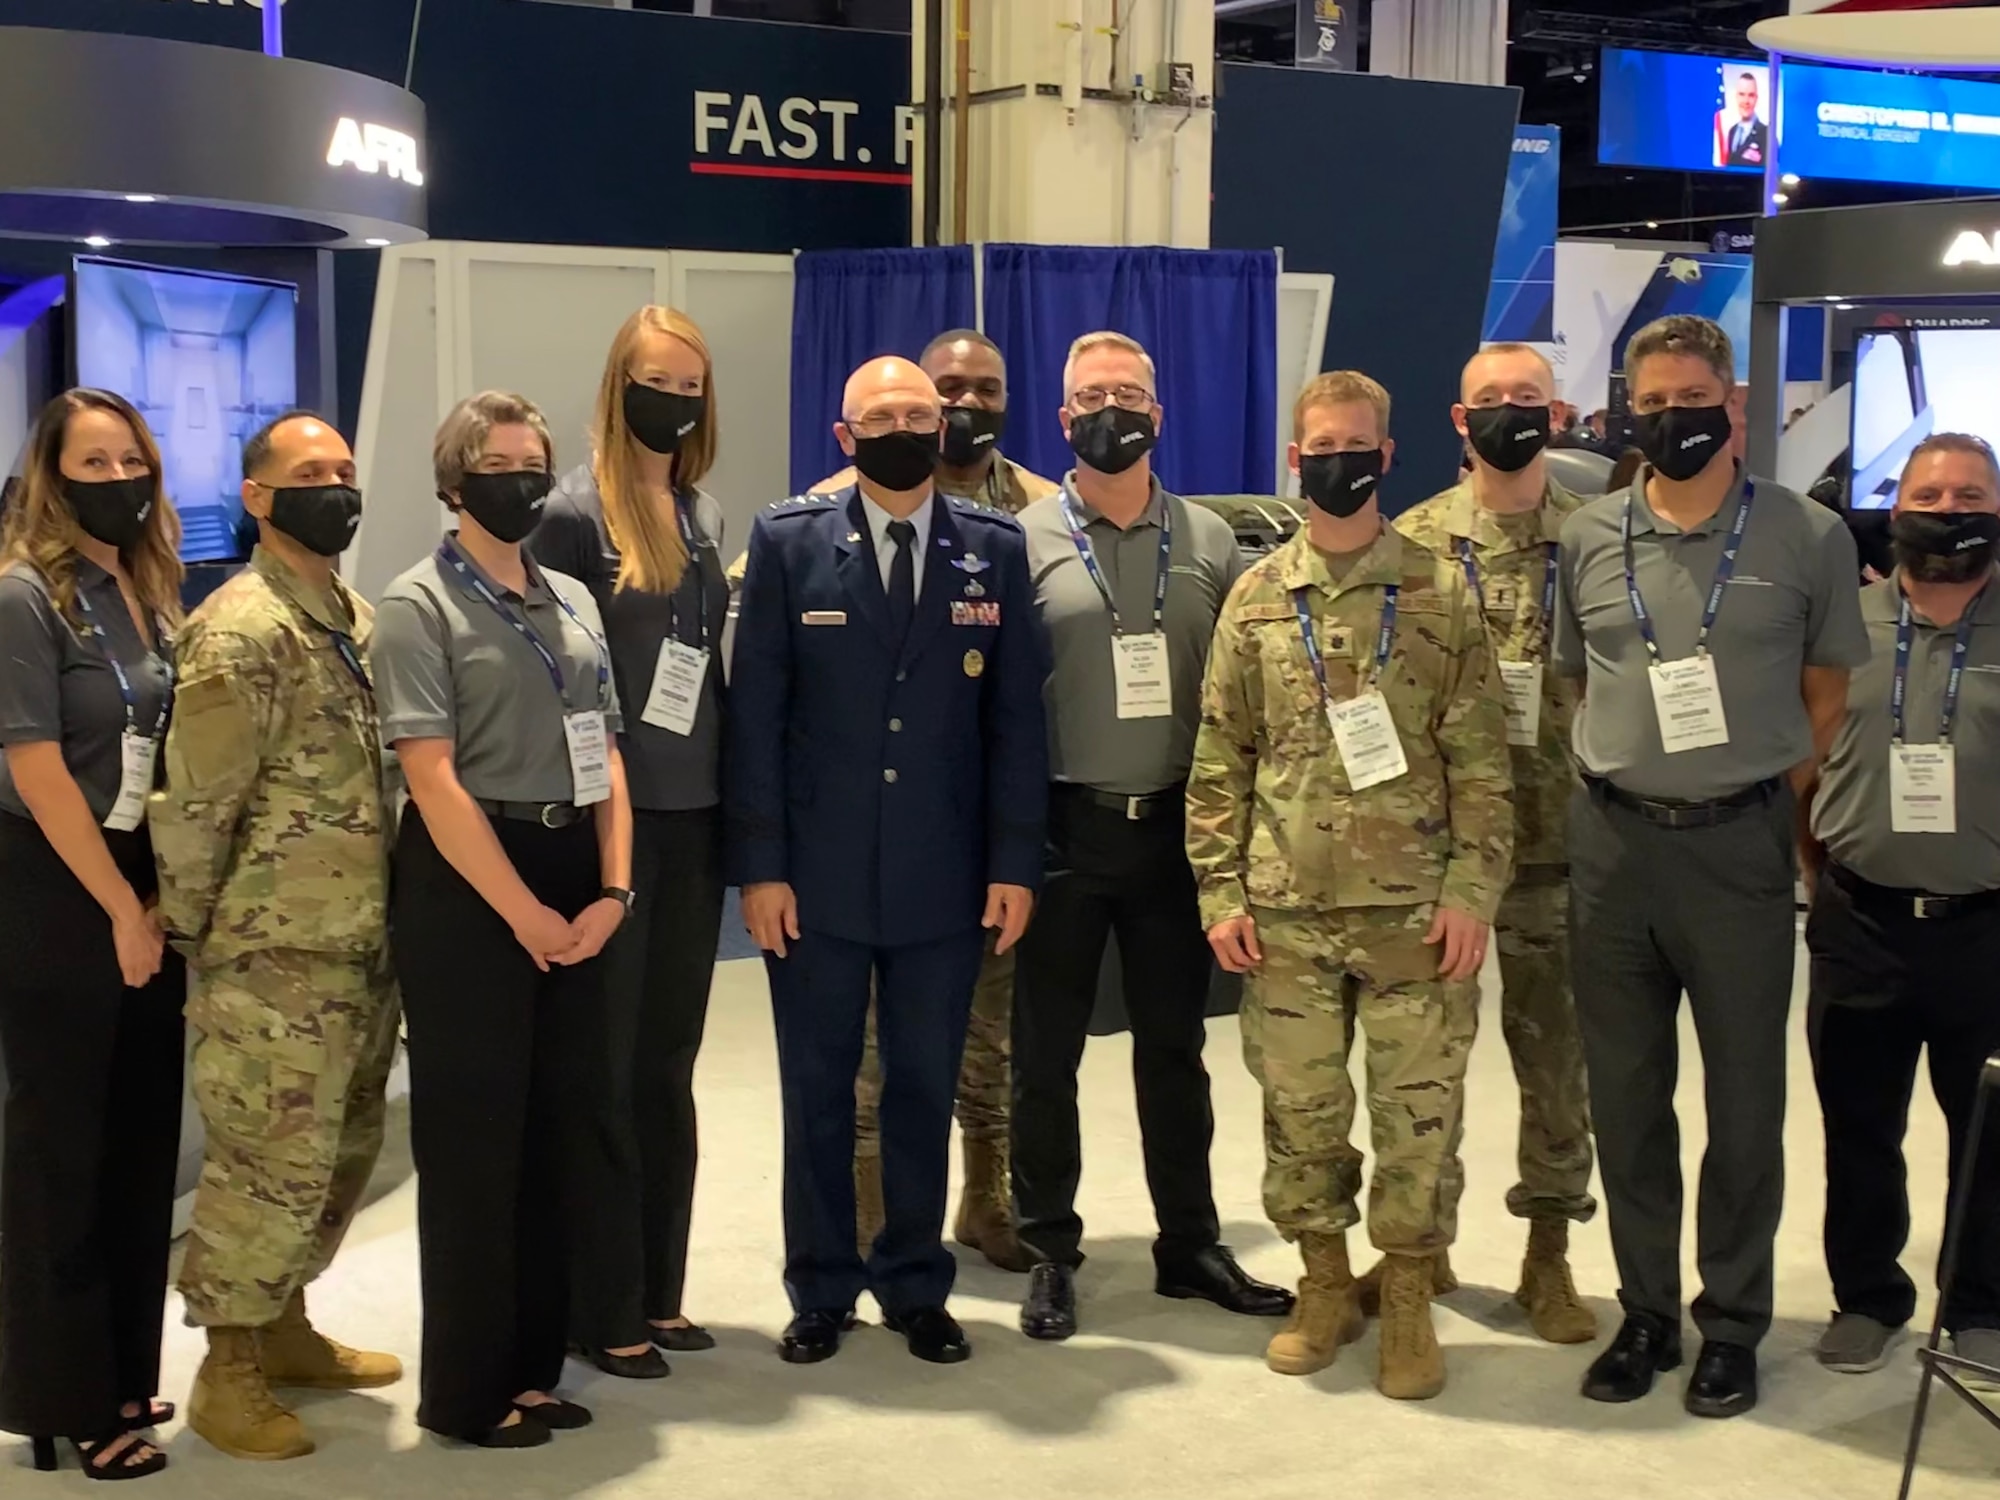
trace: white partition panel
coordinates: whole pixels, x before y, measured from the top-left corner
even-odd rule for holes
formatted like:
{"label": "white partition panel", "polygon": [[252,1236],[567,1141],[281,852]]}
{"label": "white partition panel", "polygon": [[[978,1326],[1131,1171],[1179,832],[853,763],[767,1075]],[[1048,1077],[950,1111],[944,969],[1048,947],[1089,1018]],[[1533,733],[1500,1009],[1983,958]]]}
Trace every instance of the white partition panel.
{"label": "white partition panel", "polygon": [[1299,389],[1321,371],[1334,282],[1332,274],[1280,272],[1277,303],[1278,343],[1276,494],[1294,498],[1297,489],[1288,471],[1286,458],[1293,431],[1292,411]]}
{"label": "white partition panel", "polygon": [[365,598],[377,599],[390,581],[435,545],[442,528],[442,508],[434,497],[430,450],[445,393],[452,387],[449,363],[443,353],[452,322],[440,245],[421,245],[383,252],[356,441],[357,465],[365,498],[362,524],[343,562],[343,573]]}

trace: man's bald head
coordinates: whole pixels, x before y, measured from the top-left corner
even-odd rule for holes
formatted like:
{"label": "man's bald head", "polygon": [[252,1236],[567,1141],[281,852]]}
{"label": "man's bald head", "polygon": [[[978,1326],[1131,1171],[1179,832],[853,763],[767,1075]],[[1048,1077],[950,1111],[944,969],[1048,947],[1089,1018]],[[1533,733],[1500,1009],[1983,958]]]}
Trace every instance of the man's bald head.
{"label": "man's bald head", "polygon": [[900,412],[922,406],[936,412],[940,405],[936,386],[920,366],[896,356],[887,356],[870,360],[855,371],[844,387],[842,408],[844,421],[851,425],[878,410]]}

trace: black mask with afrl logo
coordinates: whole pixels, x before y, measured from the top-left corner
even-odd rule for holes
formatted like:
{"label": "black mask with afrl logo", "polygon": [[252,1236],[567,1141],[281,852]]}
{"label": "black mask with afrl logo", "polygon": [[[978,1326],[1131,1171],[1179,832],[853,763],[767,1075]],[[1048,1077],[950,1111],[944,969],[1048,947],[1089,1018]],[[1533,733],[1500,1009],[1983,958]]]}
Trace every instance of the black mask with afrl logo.
{"label": "black mask with afrl logo", "polygon": [[314,555],[330,558],[340,556],[352,542],[362,516],[363,492],[349,485],[335,485],[271,487],[272,505],[268,520],[273,528],[296,541]]}
{"label": "black mask with afrl logo", "polygon": [[1698,407],[1669,407],[1636,415],[1633,425],[1637,444],[1652,467],[1669,480],[1682,483],[1693,478],[1728,447],[1733,427],[1726,405]]}
{"label": "black mask with afrl logo", "polygon": [[554,477],[542,469],[496,473],[465,473],[459,484],[459,501],[466,513],[499,542],[512,543],[524,540],[539,526]]}
{"label": "black mask with afrl logo", "polygon": [[706,397],[662,390],[629,380],[623,396],[623,412],[628,429],[642,446],[659,455],[676,454],[682,445],[698,428],[706,410]]}
{"label": "black mask with afrl logo", "polygon": [[104,481],[81,481],[64,477],[62,491],[80,528],[93,539],[122,551],[139,543],[158,498],[159,484],[157,477],[151,474]]}
{"label": "black mask with afrl logo", "polygon": [[896,430],[874,437],[855,437],[854,442],[854,465],[859,474],[890,492],[905,493],[916,490],[931,479],[940,456],[938,435]]}
{"label": "black mask with afrl logo", "polygon": [[1983,574],[1993,564],[1996,542],[2000,542],[2000,515],[1984,512],[1897,510],[1890,519],[1889,533],[1895,562],[1909,576],[1921,582],[1965,583]]}
{"label": "black mask with afrl logo", "polygon": [[1508,473],[1519,472],[1547,447],[1551,424],[1551,412],[1548,406],[1524,406],[1504,404],[1499,406],[1467,409],[1466,416],[1468,438],[1476,454],[1494,469]]}
{"label": "black mask with afrl logo", "polygon": [[1374,496],[1385,466],[1384,451],[1377,449],[1301,455],[1299,472],[1302,492],[1315,507],[1336,518],[1346,518],[1360,512]]}
{"label": "black mask with afrl logo", "polygon": [[1006,412],[954,406],[945,408],[942,457],[945,464],[955,469],[969,469],[982,462],[995,448],[1006,427]]}
{"label": "black mask with afrl logo", "polygon": [[1072,416],[1069,437],[1073,452],[1084,465],[1101,473],[1116,474],[1130,469],[1157,445],[1157,429],[1151,411],[1131,411],[1109,404],[1098,411]]}

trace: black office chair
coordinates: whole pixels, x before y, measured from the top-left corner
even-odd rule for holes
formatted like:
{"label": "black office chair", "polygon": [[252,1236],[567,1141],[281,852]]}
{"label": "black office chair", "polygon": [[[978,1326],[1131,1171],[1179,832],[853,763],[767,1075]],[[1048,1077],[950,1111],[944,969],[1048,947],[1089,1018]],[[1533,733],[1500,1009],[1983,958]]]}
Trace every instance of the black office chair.
{"label": "black office chair", "polygon": [[1976,1172],[1989,1107],[1995,1094],[2000,1092],[2000,1053],[1988,1058],[1981,1075],[1969,1135],[1970,1140],[1958,1182],[1953,1185],[1944,1256],[1941,1264],[1938,1304],[1928,1345],[1918,1353],[1923,1369],[1909,1437],[1898,1500],[1909,1500],[1927,1417],[1932,1381],[1942,1382],[1996,1429],[2000,1431],[2000,1412],[1988,1406],[1979,1393],[1964,1384],[1961,1373],[1969,1372],[2000,1381],[2000,1369],[1977,1364],[1941,1349],[1942,1318],[1956,1273],[1964,1235],[1966,1212]]}

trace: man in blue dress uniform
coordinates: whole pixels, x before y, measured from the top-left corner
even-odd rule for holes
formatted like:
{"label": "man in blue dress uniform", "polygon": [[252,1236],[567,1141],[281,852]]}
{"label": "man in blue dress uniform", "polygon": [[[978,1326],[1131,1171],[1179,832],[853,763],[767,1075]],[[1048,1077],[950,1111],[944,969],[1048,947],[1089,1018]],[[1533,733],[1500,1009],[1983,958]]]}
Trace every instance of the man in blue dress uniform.
{"label": "man in blue dress uniform", "polygon": [[[742,885],[745,923],[766,957],[776,1021],[785,1126],[786,1283],[795,1311],[780,1350],[794,1364],[831,1358],[865,1288],[918,1357],[947,1364],[969,1356],[964,1334],[945,1308],[956,1264],[941,1242],[954,1092],[985,927],[998,929],[1003,953],[1025,930],[1040,877],[1048,769],[1042,690],[1047,668],[1021,529],[1011,517],[934,492],[943,411],[934,385],[914,363],[888,357],[868,363],[848,381],[836,437],[858,472],[855,486],[760,513],[752,532],[734,652],[726,802],[733,878]],[[885,1225],[864,1265],[854,1244],[854,1082],[873,975],[884,1076],[881,1117]]]}

